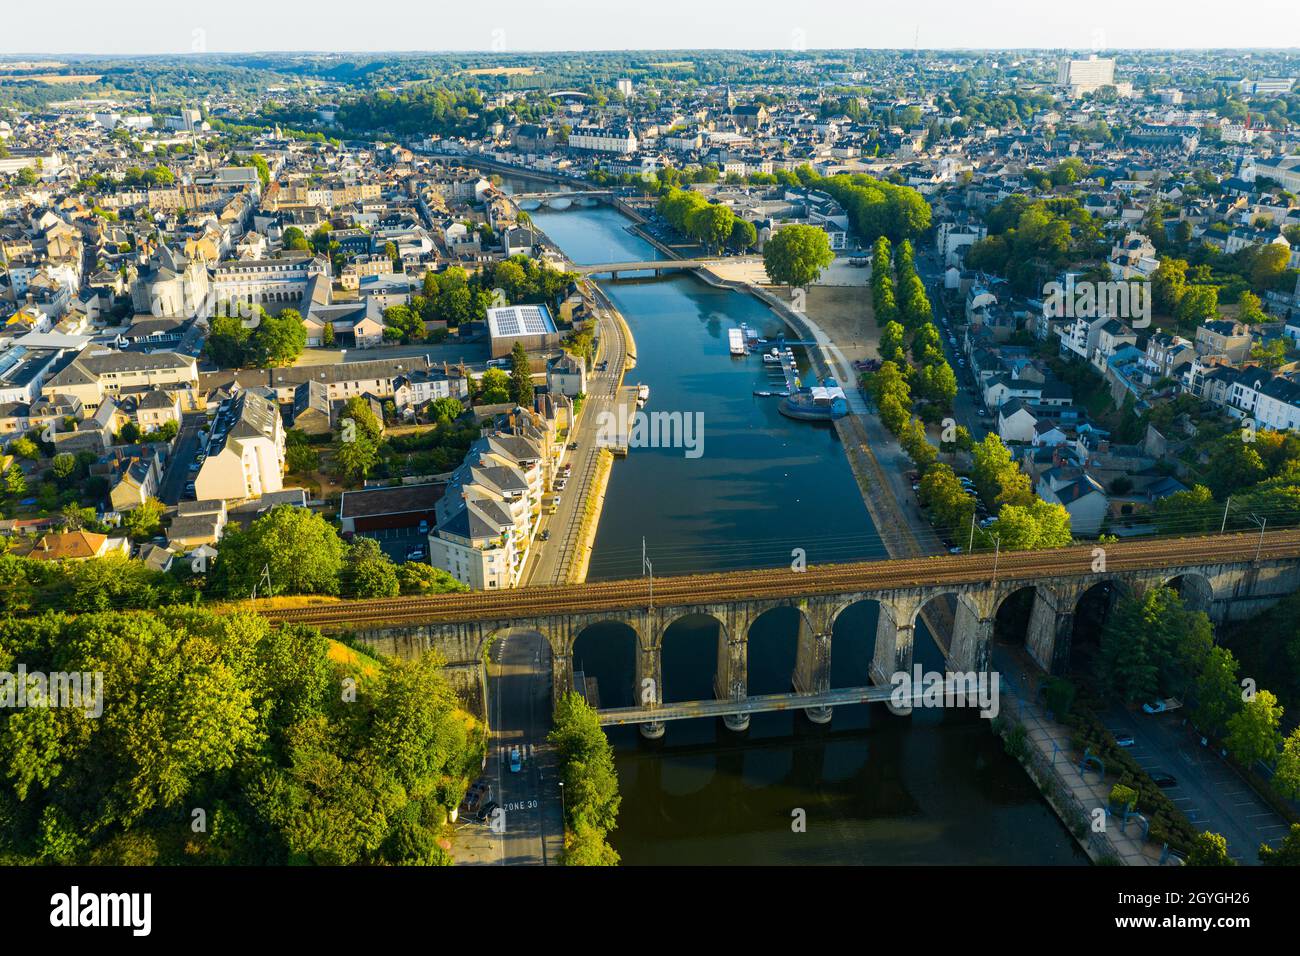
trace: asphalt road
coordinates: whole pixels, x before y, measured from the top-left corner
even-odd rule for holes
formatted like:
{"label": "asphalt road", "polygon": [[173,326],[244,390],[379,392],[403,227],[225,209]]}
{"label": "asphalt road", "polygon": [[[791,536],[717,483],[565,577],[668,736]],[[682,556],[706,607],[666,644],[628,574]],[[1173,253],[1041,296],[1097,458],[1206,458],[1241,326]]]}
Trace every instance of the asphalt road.
{"label": "asphalt road", "polygon": [[564,452],[564,460],[572,464],[571,476],[554,515],[543,515],[541,529],[551,532],[548,542],[535,537],[528,566],[523,577],[523,584],[558,584],[567,582],[571,564],[578,556],[578,533],[595,473],[599,452],[596,441],[599,419],[602,412],[614,410],[619,388],[620,375],[625,359],[626,346],[619,323],[603,308],[597,307],[601,333],[597,363],[608,362],[607,371],[591,373],[588,378],[588,393],[577,430],[569,438],[578,442],[578,449]]}
{"label": "asphalt road", "polygon": [[165,505],[174,506],[178,504],[186,482],[193,479],[198,473],[187,470],[199,451],[198,436],[201,427],[207,423],[207,415],[197,414],[184,416],[174,449],[161,483],[159,496]]}
{"label": "asphalt road", "polygon": [[[486,771],[494,787],[494,799],[504,812],[500,818],[497,862],[506,865],[552,865],[562,847],[562,812],[554,750],[546,741],[552,707],[549,647],[541,637],[530,632],[511,630],[493,647],[489,683],[493,730],[492,749]],[[513,747],[520,748],[522,766],[520,772],[511,772],[509,754]]]}

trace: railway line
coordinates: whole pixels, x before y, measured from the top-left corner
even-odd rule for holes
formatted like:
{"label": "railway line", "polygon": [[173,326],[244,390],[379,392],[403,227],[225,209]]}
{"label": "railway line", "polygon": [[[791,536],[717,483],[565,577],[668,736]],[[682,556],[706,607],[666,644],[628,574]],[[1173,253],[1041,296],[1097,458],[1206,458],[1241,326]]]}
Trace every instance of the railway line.
{"label": "railway line", "polygon": [[[999,578],[1027,581],[1064,575],[1093,575],[1096,545],[1080,545],[1055,550],[928,557],[815,566],[798,573],[783,568],[686,575],[654,579],[653,603],[663,606],[689,606],[751,598],[801,598],[856,591],[879,591],[905,587],[981,584]],[[450,623],[481,620],[506,621],[555,614],[625,609],[651,603],[650,583],[645,577],[550,587],[527,587],[507,591],[348,601],[291,608],[250,608],[273,622],[320,626],[387,623]],[[1300,557],[1300,528],[1262,534],[1242,533],[1115,543],[1105,546],[1106,574],[1166,567],[1173,568],[1212,563],[1271,560]]]}

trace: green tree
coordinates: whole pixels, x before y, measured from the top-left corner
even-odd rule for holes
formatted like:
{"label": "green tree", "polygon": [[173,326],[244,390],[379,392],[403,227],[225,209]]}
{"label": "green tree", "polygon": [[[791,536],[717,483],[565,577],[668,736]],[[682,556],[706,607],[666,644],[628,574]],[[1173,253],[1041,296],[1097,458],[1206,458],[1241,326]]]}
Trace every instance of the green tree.
{"label": "green tree", "polygon": [[1198,834],[1186,857],[1186,865],[1204,867],[1224,867],[1238,865],[1228,854],[1227,841],[1222,835],[1206,831]]}
{"label": "green tree", "polygon": [[1261,864],[1271,866],[1300,866],[1300,823],[1292,823],[1290,828],[1280,847],[1274,848],[1266,844],[1261,844],[1258,850],[1258,856]]}
{"label": "green tree", "polygon": [[307,336],[301,315],[294,309],[286,308],[276,316],[270,316],[262,309],[260,319],[252,334],[251,345],[256,364],[262,367],[281,367],[293,364],[306,346]]}
{"label": "green tree", "polygon": [[1216,733],[1226,726],[1242,705],[1241,688],[1238,682],[1238,663],[1229,649],[1216,646],[1211,649],[1201,670],[1197,675],[1193,687],[1194,699],[1193,718],[1198,725]]}
{"label": "green tree", "polygon": [[833,262],[834,256],[827,233],[818,227],[803,225],[792,225],[781,228],[765,244],[763,254],[766,273],[774,284],[805,287],[815,282],[825,268]]}
{"label": "green tree", "polygon": [[1229,750],[1239,761],[1248,766],[1258,761],[1271,765],[1277,758],[1281,737],[1279,729],[1283,708],[1272,693],[1266,690],[1258,690],[1227,723],[1227,736],[1225,742]]}
{"label": "green tree", "polygon": [[400,591],[404,595],[417,595],[466,592],[470,590],[468,586],[457,580],[444,570],[419,561],[407,561],[397,567]]}
{"label": "green tree", "polygon": [[512,349],[511,358],[512,369],[510,378],[509,393],[510,400],[525,408],[531,408],[533,403],[534,389],[529,359],[521,341],[516,341]]}
{"label": "green tree", "polygon": [[1294,800],[1300,797],[1300,728],[1296,728],[1283,742],[1282,752],[1278,759],[1276,768],[1271,782],[1275,790],[1284,798]]}
{"label": "green tree", "polygon": [[343,590],[348,597],[360,598],[396,597],[400,590],[397,568],[372,537],[357,536],[348,549],[346,562],[342,572]]}
{"label": "green tree", "polygon": [[498,368],[488,368],[479,380],[476,403],[481,405],[502,404],[510,400],[511,377],[505,372]]}
{"label": "green tree", "polygon": [[[295,594],[338,594],[345,547],[332,526],[319,515],[307,509],[280,505],[253,521],[246,530],[227,531],[219,546],[215,572],[214,593],[221,596],[242,597],[251,593],[256,584],[263,582],[257,593],[264,595]],[[263,581],[264,570],[270,578],[269,589]]]}
{"label": "green tree", "polygon": [[134,540],[145,540],[159,533],[166,506],[157,498],[149,496],[141,504],[123,514],[121,528]]}

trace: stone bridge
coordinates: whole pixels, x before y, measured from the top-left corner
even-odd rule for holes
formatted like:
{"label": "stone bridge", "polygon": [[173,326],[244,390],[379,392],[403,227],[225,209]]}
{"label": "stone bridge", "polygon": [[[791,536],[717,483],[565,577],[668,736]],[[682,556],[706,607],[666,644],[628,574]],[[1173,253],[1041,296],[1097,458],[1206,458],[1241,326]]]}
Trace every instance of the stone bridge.
{"label": "stone bridge", "polygon": [[[642,733],[656,737],[664,728],[650,712],[663,705],[662,649],[669,627],[685,618],[703,615],[717,622],[715,698],[735,703],[726,723],[736,730],[748,724],[748,644],[751,627],[760,616],[776,607],[798,609],[798,636],[790,707],[806,702],[808,716],[815,721],[830,720],[831,690],[831,637],[839,615],[860,602],[875,602],[879,608],[870,678],[878,686],[888,685],[894,673],[912,671],[913,635],[919,615],[938,599],[956,606],[949,633],[935,634],[950,671],[983,672],[989,667],[993,629],[999,610],[1014,593],[1032,591],[1032,607],[1025,635],[1026,650],[1047,673],[1062,673],[1068,666],[1077,609],[1085,594],[1101,585],[1109,603],[1124,593],[1137,596],[1162,584],[1177,587],[1189,609],[1205,611],[1216,624],[1250,617],[1300,588],[1300,537],[1296,537],[1295,554],[1260,556],[1252,541],[1220,563],[1161,561],[1160,567],[1047,574],[981,574],[981,578],[897,587],[855,587],[832,593],[798,597],[794,574],[785,571],[793,596],[727,599],[673,597],[664,603],[631,602],[614,609],[560,611],[519,609],[479,620],[437,623],[355,624],[347,629],[379,651],[407,659],[435,650],[447,661],[449,675],[471,708],[487,713],[483,658],[492,641],[511,629],[538,633],[550,647],[555,698],[572,689],[574,645],[588,627],[612,622],[624,625],[636,635],[635,699],[646,710]],[[605,723],[628,722],[602,710]]]}

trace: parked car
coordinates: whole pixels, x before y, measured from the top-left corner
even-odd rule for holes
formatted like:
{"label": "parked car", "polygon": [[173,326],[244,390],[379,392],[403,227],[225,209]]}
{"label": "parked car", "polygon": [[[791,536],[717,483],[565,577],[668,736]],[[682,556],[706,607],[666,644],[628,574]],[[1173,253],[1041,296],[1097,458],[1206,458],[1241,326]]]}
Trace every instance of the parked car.
{"label": "parked car", "polygon": [[1176,778],[1172,775],[1162,771],[1156,771],[1149,774],[1153,783],[1158,787],[1164,789],[1174,788],[1178,785]]}
{"label": "parked car", "polygon": [[1115,734],[1116,744],[1121,747],[1126,748],[1134,746],[1135,742],[1133,735],[1126,733]]}
{"label": "parked car", "polygon": [[494,811],[498,808],[499,804],[495,801],[490,800],[479,808],[476,814],[476,819],[482,822],[488,820]]}
{"label": "parked car", "polygon": [[577,450],[579,446],[578,442],[575,441],[568,444],[568,450]]}
{"label": "parked car", "polygon": [[408,561],[424,559],[424,547],[416,547],[411,549],[407,553],[406,558]]}
{"label": "parked car", "polygon": [[515,773],[521,772],[522,767],[522,761],[519,747],[515,746],[510,750],[510,772]]}
{"label": "parked car", "polygon": [[1167,712],[1181,708],[1183,705],[1181,701],[1176,698],[1171,697],[1143,704],[1142,708],[1145,713],[1152,714]]}
{"label": "parked car", "polygon": [[544,541],[548,541],[551,537],[551,533],[549,529],[544,529],[540,534],[540,540]]}

